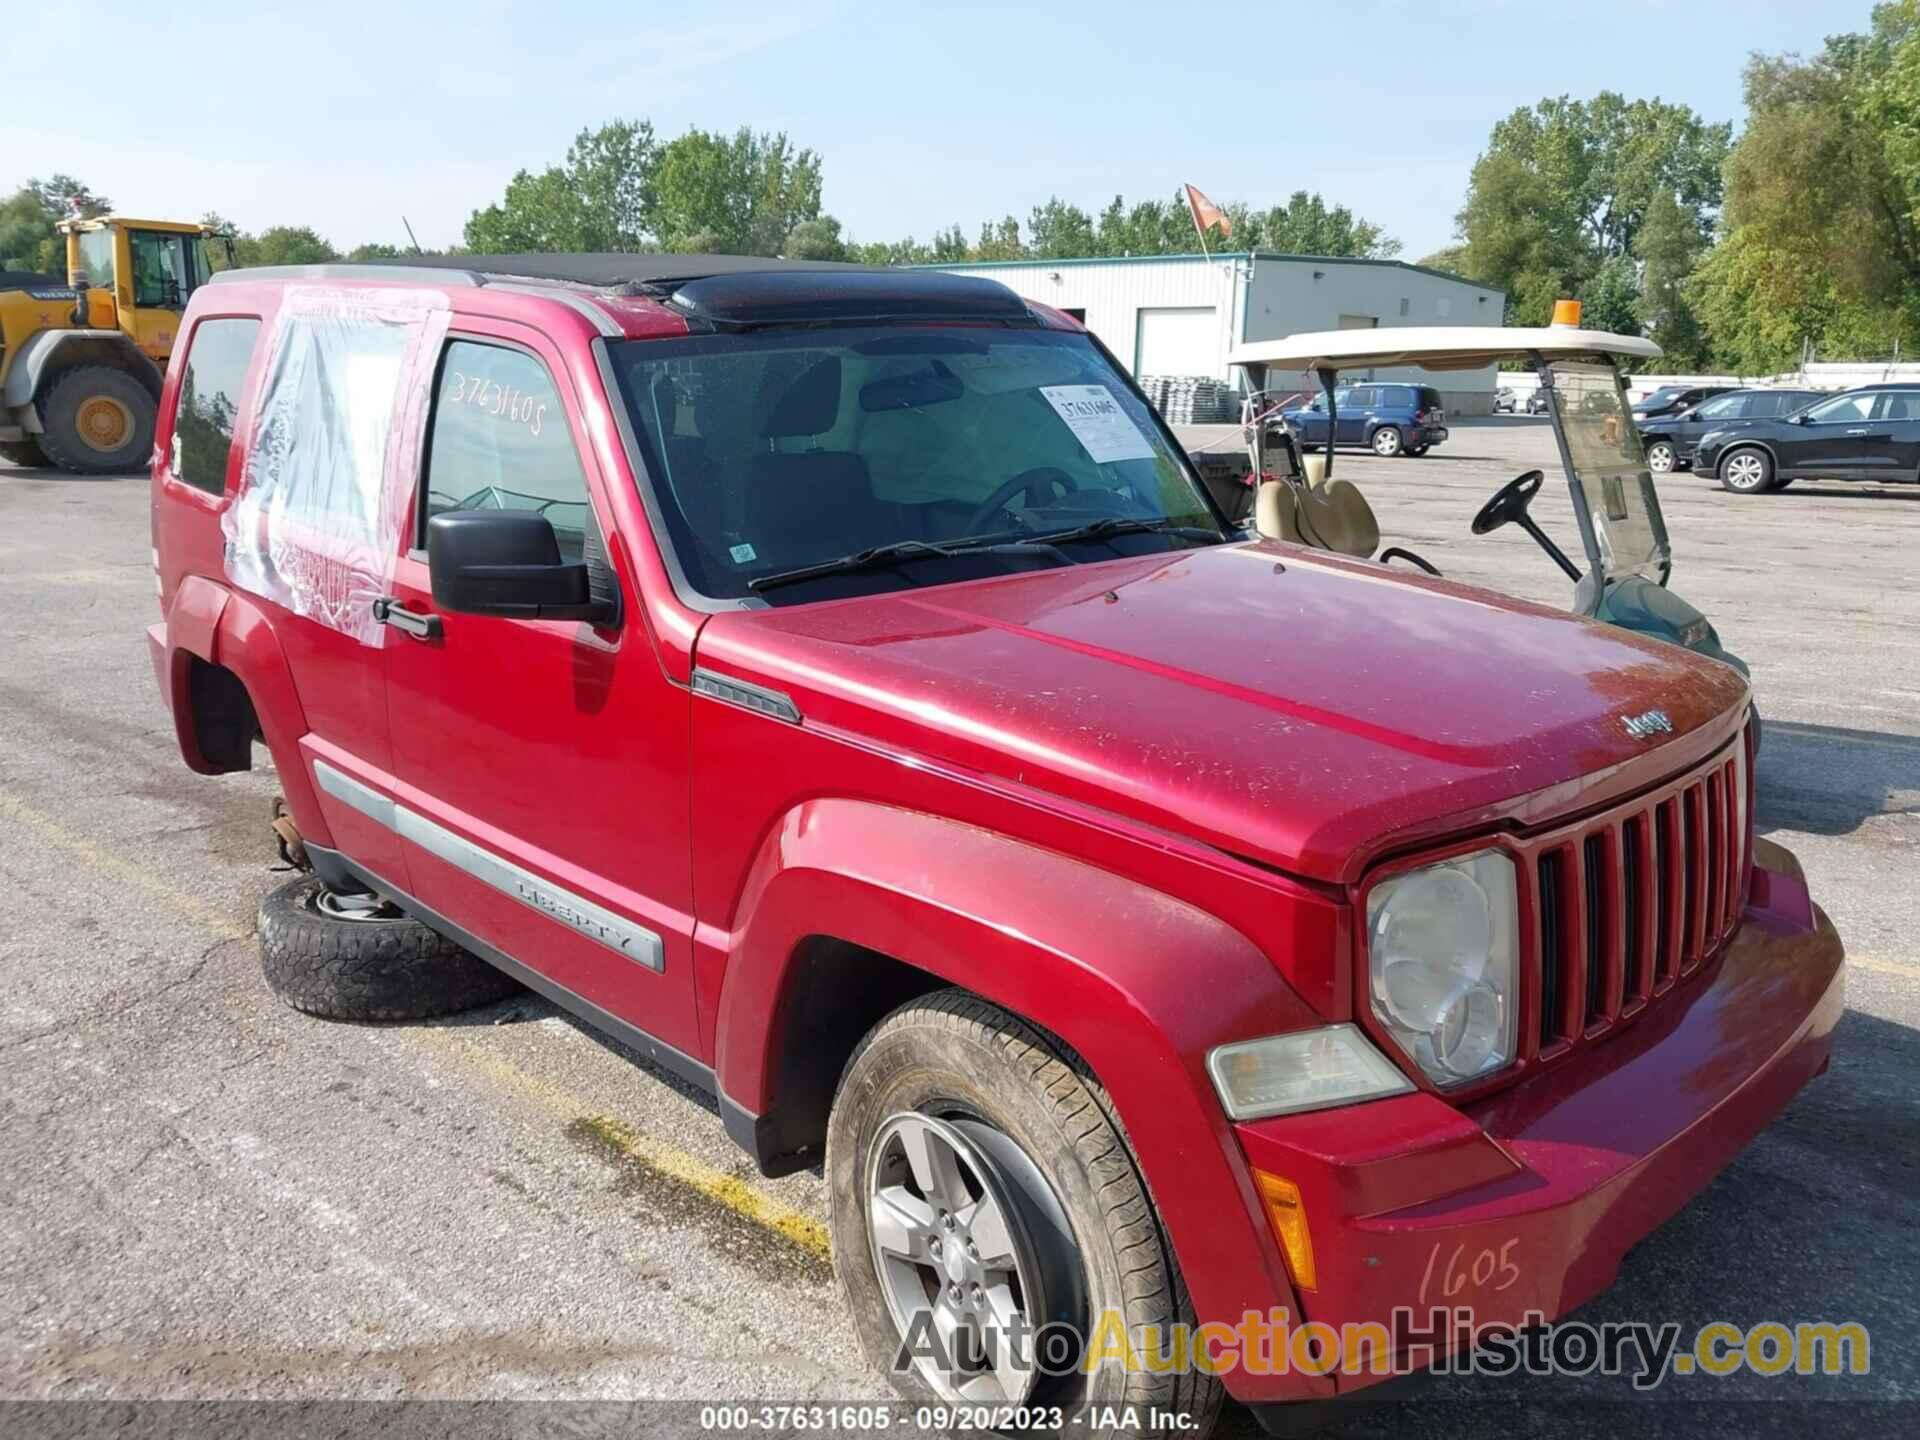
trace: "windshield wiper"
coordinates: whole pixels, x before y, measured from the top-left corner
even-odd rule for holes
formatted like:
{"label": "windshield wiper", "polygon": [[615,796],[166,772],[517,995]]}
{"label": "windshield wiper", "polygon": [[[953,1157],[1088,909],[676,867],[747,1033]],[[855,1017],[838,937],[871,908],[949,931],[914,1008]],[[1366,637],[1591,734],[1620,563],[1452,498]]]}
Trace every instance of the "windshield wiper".
{"label": "windshield wiper", "polygon": [[1122,535],[1147,533],[1164,534],[1201,543],[1220,543],[1229,538],[1221,532],[1198,527],[1180,525],[1166,518],[1106,517],[1068,530],[1037,533],[1029,538],[1034,542],[1056,545],[1092,540],[1102,540]]}
{"label": "windshield wiper", "polygon": [[1073,563],[1053,546],[1050,536],[1018,540],[990,540],[940,543],[917,540],[896,541],[814,563],[749,579],[748,587],[757,592],[821,577],[889,567],[910,560],[935,557],[946,558],[979,554],[1040,556],[1064,564]]}

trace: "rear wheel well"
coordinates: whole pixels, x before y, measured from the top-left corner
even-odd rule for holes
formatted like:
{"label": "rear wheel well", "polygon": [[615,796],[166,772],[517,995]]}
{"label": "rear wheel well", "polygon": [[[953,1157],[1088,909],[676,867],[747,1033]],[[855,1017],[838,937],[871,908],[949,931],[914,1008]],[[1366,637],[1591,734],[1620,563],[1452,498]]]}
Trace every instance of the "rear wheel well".
{"label": "rear wheel well", "polygon": [[776,1011],[772,1103],[767,1113],[757,1117],[729,1116],[730,1130],[744,1119],[752,1134],[735,1133],[768,1175],[785,1174],[820,1163],[832,1101],[845,1066],[862,1038],[889,1013],[918,996],[951,987],[947,981],[897,958],[831,936],[819,935],[803,939],[785,976],[783,1001]]}
{"label": "rear wheel well", "polygon": [[212,773],[227,773],[252,769],[252,743],[261,734],[257,712],[242,680],[232,671],[189,654],[186,690],[196,747]]}

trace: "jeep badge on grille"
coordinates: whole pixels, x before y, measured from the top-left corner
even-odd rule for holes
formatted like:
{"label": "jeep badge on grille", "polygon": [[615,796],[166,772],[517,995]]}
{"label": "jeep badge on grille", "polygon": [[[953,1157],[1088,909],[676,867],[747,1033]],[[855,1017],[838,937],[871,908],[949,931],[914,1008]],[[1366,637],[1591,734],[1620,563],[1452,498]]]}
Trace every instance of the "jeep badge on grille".
{"label": "jeep badge on grille", "polygon": [[1635,738],[1645,738],[1658,733],[1672,733],[1673,725],[1668,715],[1661,709],[1652,709],[1640,714],[1622,717],[1622,723],[1629,735]]}

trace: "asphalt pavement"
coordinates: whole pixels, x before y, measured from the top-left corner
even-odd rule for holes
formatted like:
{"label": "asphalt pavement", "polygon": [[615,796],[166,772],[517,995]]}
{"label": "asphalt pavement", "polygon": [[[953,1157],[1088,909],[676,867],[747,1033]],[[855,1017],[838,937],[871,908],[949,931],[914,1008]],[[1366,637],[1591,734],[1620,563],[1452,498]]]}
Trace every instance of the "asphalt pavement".
{"label": "asphalt pavement", "polygon": [[[529,995],[439,1024],[329,1025],[285,1009],[263,987],[252,935],[258,898],[281,881],[268,829],[271,769],[209,780],[184,769],[148,666],[143,629],[156,618],[145,478],[87,479],[0,467],[0,1297],[0,1399],[880,1399],[891,1392],[862,1362],[821,1249],[824,1190],[817,1174],[763,1181],[725,1137],[711,1105]],[[1765,723],[1758,828],[1797,852],[1852,956],[1835,1064],[1708,1190],[1629,1256],[1618,1283],[1581,1318],[1666,1321],[1861,1320],[1872,1332],[1872,1373],[1852,1378],[1675,1378],[1641,1401],[1621,1378],[1443,1379],[1416,1404],[1355,1419],[1342,1433],[1457,1436],[1493,1429],[1597,1435],[1642,1422],[1690,1434],[1753,1433],[1805,1412],[1760,1402],[1820,1400],[1823,1429],[1886,1423],[1863,1403],[1916,1396],[1920,1329],[1920,1030],[1920,593],[1912,574],[1920,491],[1800,484],[1777,496],[1738,498],[1681,472],[1660,482],[1678,561],[1673,582],[1750,662]],[[1341,455],[1336,467],[1370,494],[1386,535],[1458,577],[1562,605],[1571,588],[1523,533],[1468,534],[1471,514],[1508,477],[1555,460],[1544,423],[1518,419],[1461,426],[1423,460]],[[1565,491],[1547,487],[1535,513],[1565,545],[1575,536]],[[1253,1433],[1237,1410],[1224,1432]]]}

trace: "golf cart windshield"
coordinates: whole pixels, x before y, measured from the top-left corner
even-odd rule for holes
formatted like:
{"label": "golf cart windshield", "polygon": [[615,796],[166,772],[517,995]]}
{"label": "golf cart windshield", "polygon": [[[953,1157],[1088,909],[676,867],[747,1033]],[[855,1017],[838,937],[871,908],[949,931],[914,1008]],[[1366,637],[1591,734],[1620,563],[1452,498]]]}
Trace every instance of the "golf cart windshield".
{"label": "golf cart windshield", "polygon": [[1585,548],[1594,571],[1606,582],[1637,575],[1664,585],[1671,569],[1671,550],[1636,426],[1632,424],[1614,367],[1604,362],[1553,360],[1547,366],[1560,439]]}

